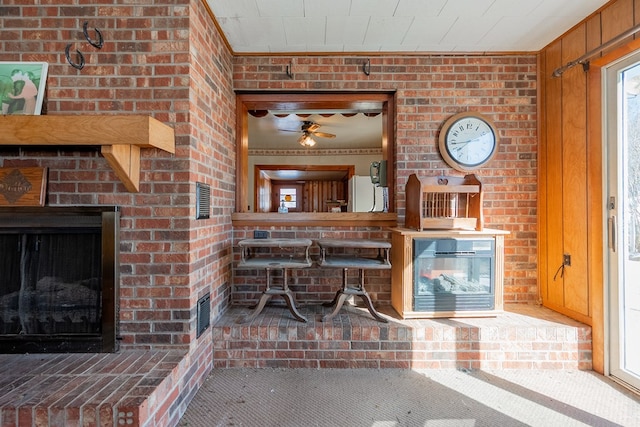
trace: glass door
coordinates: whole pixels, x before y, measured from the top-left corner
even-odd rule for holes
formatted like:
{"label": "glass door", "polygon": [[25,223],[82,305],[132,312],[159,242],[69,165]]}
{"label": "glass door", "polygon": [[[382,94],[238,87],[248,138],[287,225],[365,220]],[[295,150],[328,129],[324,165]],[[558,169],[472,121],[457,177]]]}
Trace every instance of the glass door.
{"label": "glass door", "polygon": [[608,300],[608,337],[609,345],[608,362],[609,374],[640,390],[640,307],[640,53],[635,53],[604,69],[605,101],[606,163],[605,168],[606,208],[608,248],[605,259],[607,268],[608,287],[605,295]]}

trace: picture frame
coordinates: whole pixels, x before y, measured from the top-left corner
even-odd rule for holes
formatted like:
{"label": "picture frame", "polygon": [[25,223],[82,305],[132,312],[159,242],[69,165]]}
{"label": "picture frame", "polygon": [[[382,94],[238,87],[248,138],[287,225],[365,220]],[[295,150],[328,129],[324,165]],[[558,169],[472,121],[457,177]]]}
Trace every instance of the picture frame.
{"label": "picture frame", "polygon": [[10,62],[0,61],[0,101],[2,105],[1,115],[40,115],[44,99],[48,68],[48,63],[44,62]]}

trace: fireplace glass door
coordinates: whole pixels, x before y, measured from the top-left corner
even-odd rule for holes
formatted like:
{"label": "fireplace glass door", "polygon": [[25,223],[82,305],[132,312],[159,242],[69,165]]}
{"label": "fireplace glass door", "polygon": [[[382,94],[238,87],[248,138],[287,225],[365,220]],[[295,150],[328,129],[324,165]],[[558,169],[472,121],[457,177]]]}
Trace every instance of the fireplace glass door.
{"label": "fireplace glass door", "polygon": [[0,208],[0,317],[0,353],[117,352],[117,322],[119,278],[118,257],[119,210],[115,207],[46,207],[42,208]]}
{"label": "fireplace glass door", "polygon": [[3,260],[0,266],[0,275],[2,282],[0,300],[1,307],[0,334],[40,335],[75,334],[100,334],[101,320],[101,240],[100,230],[89,232],[84,229],[82,233],[0,234],[0,245],[4,254]]}
{"label": "fireplace glass door", "polygon": [[450,311],[493,310],[495,305],[494,264],[495,244],[493,239],[463,239],[459,238],[429,239],[415,238],[414,243],[413,275],[414,279],[413,289],[414,293],[414,311],[426,311],[431,312]]}

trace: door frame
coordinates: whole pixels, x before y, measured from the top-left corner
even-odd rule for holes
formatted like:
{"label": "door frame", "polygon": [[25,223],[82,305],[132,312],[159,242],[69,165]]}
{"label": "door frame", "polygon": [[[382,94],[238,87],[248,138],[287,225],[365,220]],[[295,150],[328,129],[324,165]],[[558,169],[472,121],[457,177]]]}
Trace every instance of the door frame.
{"label": "door frame", "polygon": [[592,361],[593,369],[597,372],[609,375],[609,329],[608,312],[609,296],[608,272],[605,264],[608,256],[607,239],[607,230],[604,225],[606,218],[605,191],[604,184],[606,176],[604,149],[604,113],[603,68],[640,49],[640,39],[636,39],[590,62],[588,77],[588,136],[590,140],[588,158],[588,170],[591,188],[589,206],[589,224],[592,238],[589,247],[593,255],[590,259],[589,270],[591,277],[601,278],[601,286],[595,279],[591,289],[593,297],[591,302],[592,316]]}
{"label": "door frame", "polygon": [[614,206],[605,206],[605,217],[608,223],[604,226],[606,230],[605,237],[607,244],[604,249],[605,259],[605,316],[606,359],[605,374],[636,390],[640,388],[640,379],[637,374],[628,369],[623,361],[623,345],[627,344],[630,338],[625,315],[626,311],[622,303],[622,293],[626,288],[630,278],[628,268],[632,266],[627,263],[628,249],[626,238],[619,238],[626,234],[628,223],[626,210],[625,193],[620,186],[624,184],[624,176],[619,175],[625,163],[623,155],[619,150],[622,146],[620,138],[620,119],[618,113],[620,106],[619,74],[624,70],[640,67],[640,49],[631,52],[608,64],[602,78],[603,90],[603,137],[604,139],[603,186],[606,205],[611,203],[608,198],[614,196]]}

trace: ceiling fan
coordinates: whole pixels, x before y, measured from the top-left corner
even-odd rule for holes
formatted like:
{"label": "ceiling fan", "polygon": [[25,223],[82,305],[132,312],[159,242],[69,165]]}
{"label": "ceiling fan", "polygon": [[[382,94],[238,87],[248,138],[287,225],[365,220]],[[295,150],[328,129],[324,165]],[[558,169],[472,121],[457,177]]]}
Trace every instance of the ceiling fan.
{"label": "ceiling fan", "polygon": [[301,145],[305,147],[313,147],[317,142],[311,137],[314,136],[324,138],[335,138],[336,135],[328,133],[322,132],[318,132],[318,130],[321,126],[321,125],[311,121],[303,121],[301,128],[302,135],[299,137],[297,142]]}

